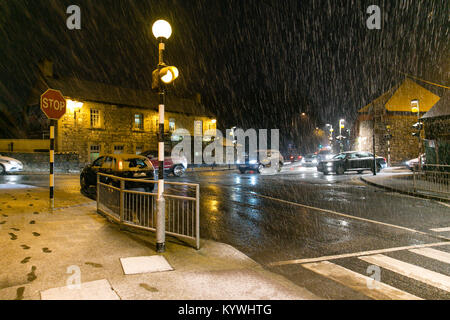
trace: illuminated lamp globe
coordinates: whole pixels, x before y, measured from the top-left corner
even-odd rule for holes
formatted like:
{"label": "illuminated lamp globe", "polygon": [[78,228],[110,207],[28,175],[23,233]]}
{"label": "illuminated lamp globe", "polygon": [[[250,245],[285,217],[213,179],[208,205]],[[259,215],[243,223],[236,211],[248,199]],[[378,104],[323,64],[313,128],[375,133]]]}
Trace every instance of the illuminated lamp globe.
{"label": "illuminated lamp globe", "polygon": [[155,37],[157,39],[162,37],[168,39],[170,36],[172,32],[171,26],[170,25],[167,21],[163,20],[158,20],[153,24],[152,28],[152,32]]}

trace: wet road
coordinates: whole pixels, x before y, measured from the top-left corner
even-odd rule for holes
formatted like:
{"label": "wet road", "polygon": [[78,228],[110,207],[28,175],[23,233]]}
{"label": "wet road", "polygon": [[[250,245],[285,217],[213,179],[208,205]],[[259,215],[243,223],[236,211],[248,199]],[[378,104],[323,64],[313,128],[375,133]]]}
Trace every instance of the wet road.
{"label": "wet road", "polygon": [[[285,168],[281,173],[274,175],[241,174],[236,171],[189,172],[182,178],[171,180],[201,183],[201,236],[232,245],[272,271],[279,273],[316,294],[327,299],[359,299],[402,298],[450,299],[450,232],[434,229],[450,227],[450,208],[444,204],[383,191],[363,184],[357,174],[323,176],[313,169],[295,168]],[[47,176],[0,176],[0,183],[11,182],[43,186],[47,186]],[[61,176],[58,184],[74,188],[78,183],[78,176]],[[379,287],[371,285],[372,277],[380,280]]]}

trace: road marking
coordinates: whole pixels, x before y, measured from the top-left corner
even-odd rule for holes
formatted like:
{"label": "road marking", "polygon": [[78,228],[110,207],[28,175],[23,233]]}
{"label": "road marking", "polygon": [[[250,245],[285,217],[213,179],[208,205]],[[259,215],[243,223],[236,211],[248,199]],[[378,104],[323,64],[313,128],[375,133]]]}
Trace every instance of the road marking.
{"label": "road marking", "polygon": [[[371,298],[379,300],[423,300],[418,297],[383,283],[376,281],[372,278],[360,274],[353,271],[327,261],[326,261],[301,265],[305,268],[342,284]],[[371,284],[370,288],[367,284]]]}
{"label": "road marking", "polygon": [[443,262],[450,264],[450,253],[437,250],[430,248],[422,248],[418,249],[412,249],[408,251],[424,256]]}
{"label": "road marking", "polygon": [[362,256],[378,254],[399,251],[413,249],[431,247],[437,246],[450,245],[450,242],[439,242],[437,243],[432,243],[428,244],[407,246],[382,249],[366,251],[351,253],[336,255],[324,256],[320,257],[290,260],[269,263],[268,266],[279,266],[291,264],[301,264],[315,262],[340,259],[345,258]]}
{"label": "road marking", "polygon": [[266,198],[271,200],[280,202],[313,210],[329,213],[348,218],[361,221],[377,224],[390,227],[399,229],[410,232],[424,235],[450,241],[450,238],[445,237],[431,234],[421,231],[409,228],[391,224],[378,221],[359,217],[354,216],[347,214],[341,213],[331,210],[314,207],[294,202],[286,200],[275,198],[268,196],[258,194],[254,192],[245,192],[256,196]]}
{"label": "road marking", "polygon": [[448,232],[450,231],[450,227],[446,227],[444,228],[440,228],[430,229],[431,231],[438,232]]}
{"label": "road marking", "polygon": [[383,255],[379,254],[379,255],[360,257],[358,258],[364,261],[392,271],[401,275],[417,280],[445,291],[450,292],[450,277],[415,265],[411,264]]}

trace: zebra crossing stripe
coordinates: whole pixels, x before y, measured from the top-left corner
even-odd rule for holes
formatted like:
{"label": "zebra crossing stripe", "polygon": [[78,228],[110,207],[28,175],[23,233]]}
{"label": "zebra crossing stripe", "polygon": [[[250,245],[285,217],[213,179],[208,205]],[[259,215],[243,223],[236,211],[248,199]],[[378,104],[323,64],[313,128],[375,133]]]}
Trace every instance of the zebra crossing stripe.
{"label": "zebra crossing stripe", "polygon": [[404,276],[417,280],[445,291],[450,292],[450,277],[415,265],[404,262],[381,254],[376,255],[359,257],[363,261],[370,263],[389,270]]}
{"label": "zebra crossing stripe", "polygon": [[430,229],[431,231],[438,232],[450,232],[450,227],[443,227],[445,228],[440,228]]}
{"label": "zebra crossing stripe", "polygon": [[450,264],[450,253],[437,250],[430,248],[422,248],[420,249],[413,249],[409,250],[409,251],[426,257],[440,261],[445,263]]}
{"label": "zebra crossing stripe", "polygon": [[383,283],[376,281],[370,277],[365,276],[353,271],[327,261],[322,261],[324,262],[304,264],[302,266],[307,269],[333,280],[343,285],[361,293],[371,298],[378,300],[423,300],[418,297]]}

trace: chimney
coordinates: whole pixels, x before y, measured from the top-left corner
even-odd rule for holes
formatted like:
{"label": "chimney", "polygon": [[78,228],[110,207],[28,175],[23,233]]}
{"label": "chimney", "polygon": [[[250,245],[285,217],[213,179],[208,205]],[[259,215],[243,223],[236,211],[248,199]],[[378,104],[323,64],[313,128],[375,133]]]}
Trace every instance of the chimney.
{"label": "chimney", "polygon": [[44,77],[48,77],[52,78],[53,76],[53,62],[49,60],[46,58],[39,60],[38,66],[41,73]]}

